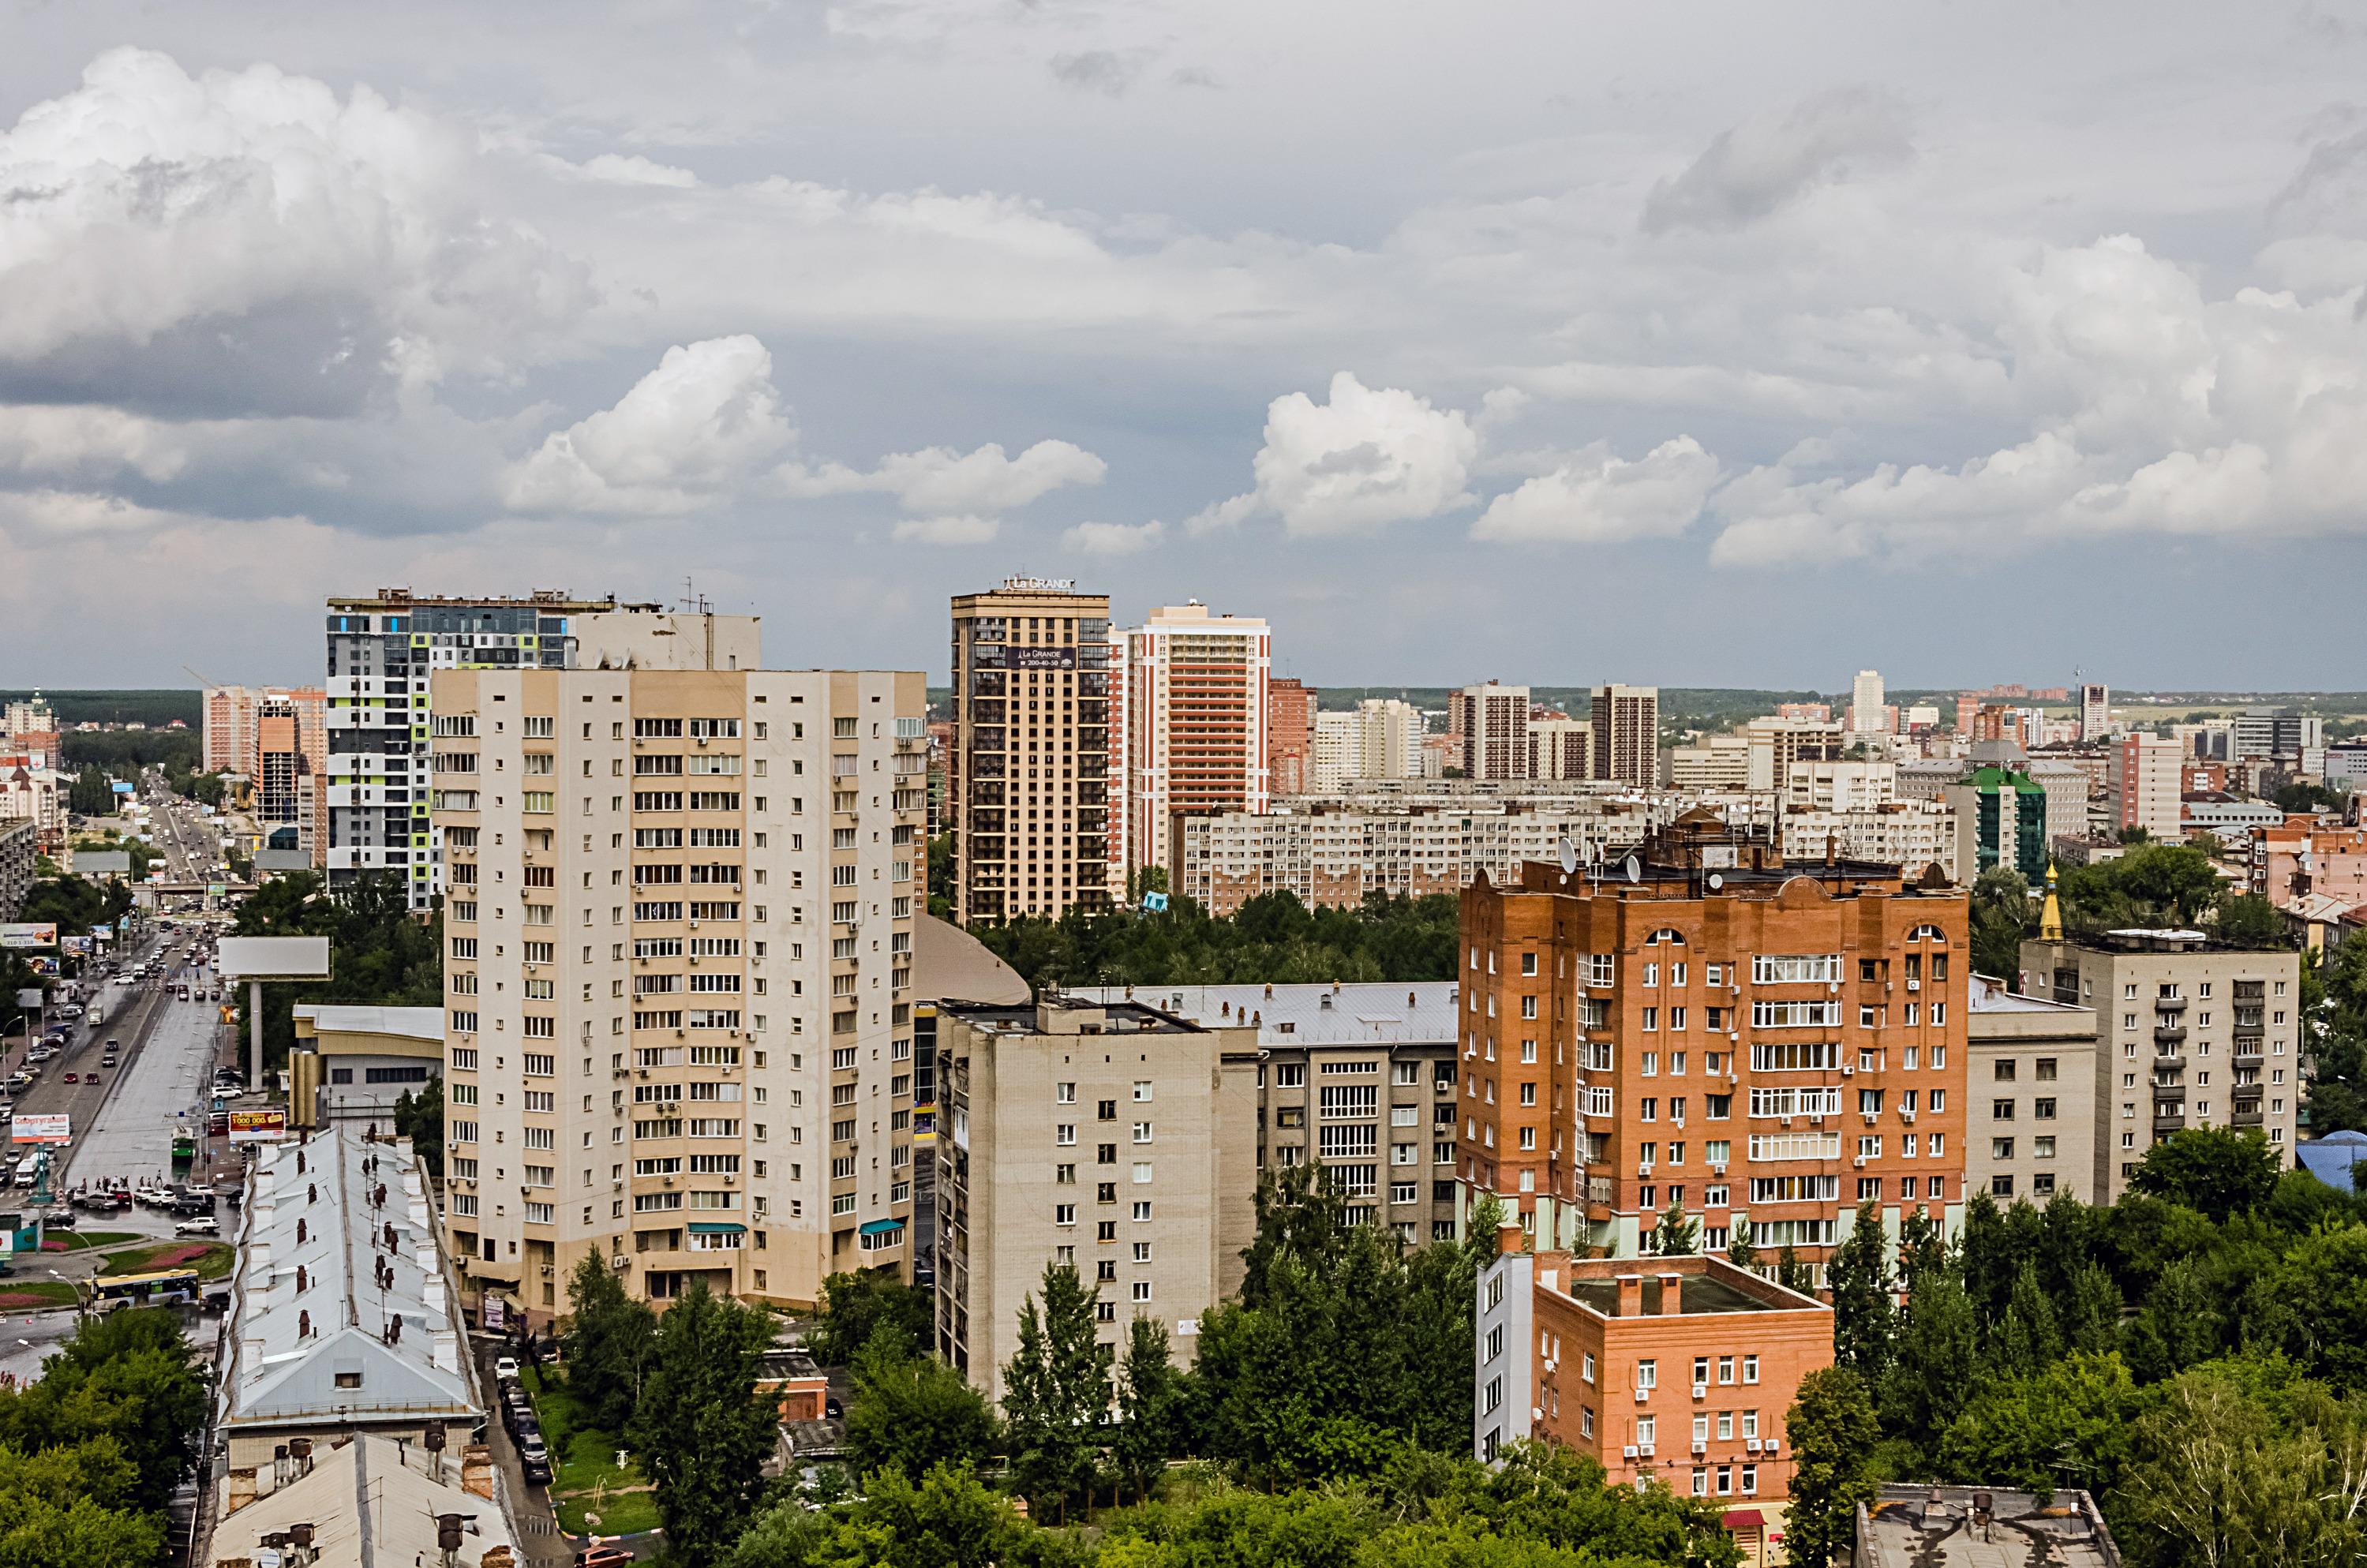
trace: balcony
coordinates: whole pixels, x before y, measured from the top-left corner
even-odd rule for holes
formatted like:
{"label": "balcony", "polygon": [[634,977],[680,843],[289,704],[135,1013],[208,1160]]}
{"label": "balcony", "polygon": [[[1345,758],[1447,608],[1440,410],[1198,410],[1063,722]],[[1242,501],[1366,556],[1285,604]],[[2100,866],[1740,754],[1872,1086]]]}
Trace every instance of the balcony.
{"label": "balcony", "polygon": [[2238,1100],[2234,1103],[2231,1118],[2232,1124],[2240,1127],[2263,1125],[2264,1119],[2260,1100]]}
{"label": "balcony", "polygon": [[2182,1108],[2187,1095],[2186,1086],[2180,1084],[2164,1084],[2157,1081],[2151,1086],[2150,1091],[2157,1103],[2157,1107],[2166,1102],[2174,1102]]}
{"label": "balcony", "polygon": [[2154,1002],[2155,1010],[2159,1014],[2169,1015],[2182,1015],[2188,1007],[2188,999],[2182,997],[2157,997]]}
{"label": "balcony", "polygon": [[2166,1111],[2157,1106],[2153,1120],[2153,1129],[2157,1134],[2174,1133],[2184,1129],[2187,1124],[2181,1110]]}
{"label": "balcony", "polygon": [[2181,1024],[2157,1024],[2154,1030],[2154,1037],[2157,1044],[2182,1044],[2187,1038],[2187,1028]]}

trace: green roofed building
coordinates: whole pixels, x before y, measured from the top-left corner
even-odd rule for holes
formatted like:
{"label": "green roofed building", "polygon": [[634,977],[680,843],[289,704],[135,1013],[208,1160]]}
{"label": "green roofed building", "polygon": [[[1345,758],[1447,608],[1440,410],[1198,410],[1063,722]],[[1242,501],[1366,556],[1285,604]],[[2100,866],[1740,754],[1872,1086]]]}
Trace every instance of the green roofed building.
{"label": "green roofed building", "polygon": [[1955,812],[1960,874],[1969,880],[2000,864],[2018,871],[2033,887],[2043,882],[2050,856],[2047,829],[2047,799],[2044,788],[2025,772],[1993,764],[1980,767],[1962,780],[1944,785],[1942,794]]}

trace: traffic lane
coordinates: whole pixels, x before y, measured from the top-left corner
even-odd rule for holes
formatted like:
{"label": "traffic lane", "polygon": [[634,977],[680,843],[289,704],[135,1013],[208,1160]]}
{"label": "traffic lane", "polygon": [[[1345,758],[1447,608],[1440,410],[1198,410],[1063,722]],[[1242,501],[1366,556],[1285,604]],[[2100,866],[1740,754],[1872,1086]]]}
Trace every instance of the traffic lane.
{"label": "traffic lane", "polygon": [[489,1393],[488,1442],[518,1528],[516,1532],[527,1568],[572,1568],[576,1547],[572,1540],[561,1531],[547,1487],[526,1483],[516,1449],[501,1416],[498,1392],[493,1371],[494,1359],[509,1350],[505,1341],[491,1336],[470,1335],[470,1341],[476,1359],[480,1388]]}
{"label": "traffic lane", "polygon": [[[20,1310],[0,1314],[0,1378],[13,1378],[18,1386],[40,1379],[43,1359],[55,1352],[74,1332],[78,1314],[69,1309],[30,1314]],[[7,1281],[0,1280],[0,1291],[5,1291]]]}
{"label": "traffic lane", "polygon": [[[143,996],[125,1004],[122,1011],[102,1021],[94,1032],[74,1036],[66,1049],[42,1066],[36,1082],[13,1096],[17,1114],[90,1114],[97,1110],[111,1078],[128,1066],[155,1020],[162,998]],[[121,1039],[126,1047],[113,1074],[100,1067],[100,1083],[94,1085],[83,1081],[88,1072],[104,1061],[104,1048],[92,1049],[106,1038]],[[70,1071],[78,1080],[72,1085],[63,1081]]]}
{"label": "traffic lane", "polygon": [[[161,999],[159,1012],[135,1056],[130,1059],[96,1111],[89,1134],[79,1136],[66,1172],[70,1182],[172,1181],[171,1143],[176,1131],[184,1128],[201,1139],[211,1101],[205,1096],[214,1066],[218,1024],[215,1004]],[[192,1183],[204,1184],[209,1168],[202,1162],[189,1173]]]}

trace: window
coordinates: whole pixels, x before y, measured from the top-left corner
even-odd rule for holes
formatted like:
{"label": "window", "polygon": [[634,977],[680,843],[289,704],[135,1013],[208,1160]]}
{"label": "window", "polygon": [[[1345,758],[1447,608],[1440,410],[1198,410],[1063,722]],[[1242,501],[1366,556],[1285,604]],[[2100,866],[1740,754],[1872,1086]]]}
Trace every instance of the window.
{"label": "window", "polygon": [[1153,1083],[1150,1080],[1136,1080],[1133,1085],[1133,1100],[1138,1103],[1152,1101],[1153,1097]]}
{"label": "window", "polygon": [[1135,1161],[1132,1166],[1132,1180],[1134,1184],[1149,1184],[1153,1179],[1153,1163],[1150,1161]]}

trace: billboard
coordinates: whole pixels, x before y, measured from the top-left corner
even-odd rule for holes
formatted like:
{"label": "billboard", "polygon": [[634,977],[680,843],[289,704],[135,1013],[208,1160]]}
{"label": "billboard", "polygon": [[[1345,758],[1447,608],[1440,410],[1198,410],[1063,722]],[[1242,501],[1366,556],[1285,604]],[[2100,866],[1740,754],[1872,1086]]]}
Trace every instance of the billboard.
{"label": "billboard", "polygon": [[1072,647],[1064,648],[1026,647],[1014,646],[1008,649],[1005,661],[1008,668],[1025,671],[1070,671],[1077,668],[1077,649]]}
{"label": "billboard", "polygon": [[111,781],[112,793],[119,795],[135,795],[136,788],[134,784],[123,781]]}
{"label": "billboard", "polygon": [[63,937],[60,943],[62,952],[69,955],[86,957],[92,954],[95,945],[95,940],[91,935]]}
{"label": "billboard", "polygon": [[19,1113],[15,1117],[11,1125],[11,1142],[17,1144],[62,1144],[71,1141],[71,1116],[64,1113],[32,1115]]}
{"label": "billboard", "polygon": [[280,1108],[235,1110],[228,1111],[228,1138],[232,1146],[253,1144],[277,1143],[284,1140],[287,1134],[287,1111]]}
{"label": "billboard", "polygon": [[59,958],[53,955],[38,954],[27,957],[25,962],[33,974],[49,977],[58,977],[61,973]]}
{"label": "billboard", "polygon": [[303,936],[298,937],[223,937],[217,945],[218,968],[226,978],[266,980],[325,979],[330,974],[330,938]]}
{"label": "billboard", "polygon": [[0,949],[23,950],[55,946],[57,940],[57,928],[55,922],[14,922],[0,924]]}

